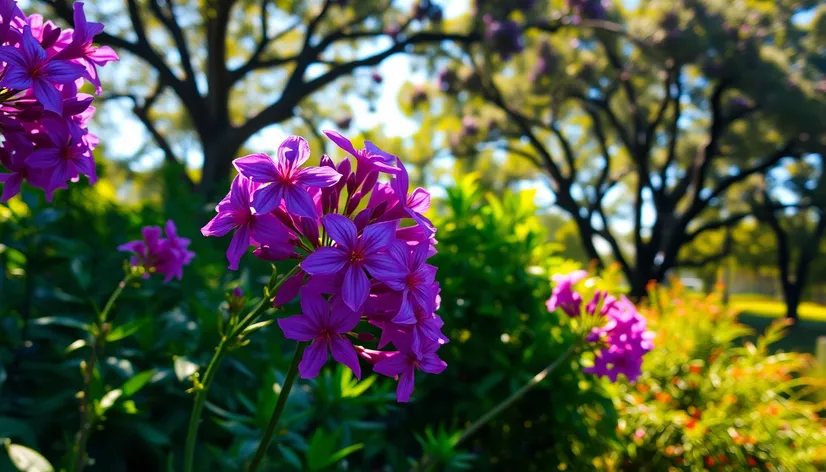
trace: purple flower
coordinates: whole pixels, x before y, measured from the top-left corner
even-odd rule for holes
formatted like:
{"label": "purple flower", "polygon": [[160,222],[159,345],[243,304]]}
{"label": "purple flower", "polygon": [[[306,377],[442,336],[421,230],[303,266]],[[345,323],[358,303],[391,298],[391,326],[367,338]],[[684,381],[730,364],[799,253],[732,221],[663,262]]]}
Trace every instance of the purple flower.
{"label": "purple flower", "polygon": [[[393,209],[378,219],[382,221],[404,218],[412,218],[424,232],[428,238],[434,235],[436,230],[433,223],[423,214],[430,210],[431,198],[430,193],[422,188],[417,188],[408,196],[409,186],[409,180],[407,171],[398,158],[399,171],[390,184],[390,188],[395,195],[391,197],[386,187],[373,194],[381,193],[385,195],[380,198],[389,203],[391,199],[399,203]],[[372,203],[372,197],[369,206],[378,204],[381,200]]]}
{"label": "purple flower", "polygon": [[581,307],[582,298],[580,294],[573,290],[573,285],[587,277],[587,271],[582,270],[578,270],[565,275],[556,274],[551,278],[556,284],[553,290],[551,298],[546,303],[548,311],[554,311],[558,308],[562,308],[565,313],[572,317],[579,316]]}
{"label": "purple flower", "polygon": [[98,47],[93,45],[94,36],[101,33],[105,26],[101,23],[87,21],[82,2],[77,2],[73,4],[74,12],[74,28],[72,35],[71,42],[54,57],[58,59],[80,59],[85,64],[86,76],[95,87],[98,95],[101,91],[101,85],[97,71],[96,66],[102,66],[109,62],[119,60],[118,56],[114,50],[107,46]]}
{"label": "purple flower", "polygon": [[374,371],[380,374],[398,378],[397,397],[397,402],[408,402],[414,388],[414,376],[417,369],[430,374],[438,374],[444,371],[447,366],[446,362],[440,359],[436,353],[440,345],[431,341],[424,341],[422,350],[423,354],[420,359],[402,342],[394,341],[394,344],[398,342],[399,351],[377,362],[374,367]]}
{"label": "purple flower", "polygon": [[641,374],[641,368],[644,355],[653,349],[653,343],[654,333],[647,330],[647,322],[628,299],[623,296],[618,301],[611,303],[607,312],[608,321],[606,325],[600,328],[595,328],[587,337],[588,341],[602,344],[602,348],[597,353],[592,367],[583,369],[584,372],[607,377],[614,383],[620,374],[624,375],[629,381],[634,382]]}
{"label": "purple flower", "polygon": [[[393,165],[396,163],[397,158],[383,151],[369,141],[364,142],[364,149],[356,150],[351,141],[335,131],[329,130],[325,130],[322,132],[340,148],[356,158],[357,164],[357,175],[356,180],[360,182],[369,173],[374,170],[378,170],[386,173],[395,174],[400,170]],[[361,179],[358,178],[363,175]]]}
{"label": "purple flower", "polygon": [[354,223],[347,218],[336,214],[330,214],[322,217],[322,224],[330,237],[338,245],[322,247],[311,253],[301,264],[302,269],[312,275],[332,275],[344,270],[341,295],[345,304],[353,310],[359,310],[367,299],[370,291],[370,283],[364,269],[368,270],[372,276],[381,279],[392,277],[399,268],[395,266],[387,251],[394,238],[396,222],[379,223],[366,226],[360,237]]}
{"label": "purple flower", "polygon": [[278,220],[275,216],[269,213],[253,214],[250,209],[251,197],[257,186],[249,179],[239,174],[233,181],[228,195],[219,204],[215,210],[219,213],[200,230],[204,236],[223,236],[233,230],[235,232],[226,253],[230,270],[237,270],[241,259],[251,245],[265,245],[268,253],[283,255],[284,252],[292,252],[290,233]]}
{"label": "purple flower", "polygon": [[426,263],[428,252],[428,244],[419,244],[411,249],[406,243],[396,240],[390,247],[390,253],[400,270],[390,274],[384,281],[391,289],[401,292],[402,300],[398,314],[391,320],[395,324],[416,324],[417,319],[414,313],[414,307],[427,311],[432,306],[436,293],[432,292],[437,268]]}
{"label": "purple flower", "polygon": [[301,306],[303,314],[277,320],[286,338],[302,342],[312,341],[305,351],[299,366],[299,371],[302,378],[315,378],[327,360],[329,350],[336,361],[350,368],[358,379],[362,375],[356,351],[351,342],[344,336],[356,327],[360,320],[360,315],[344,306],[337,298],[329,304],[321,294],[305,289],[301,293]]}
{"label": "purple flower", "polygon": [[151,272],[165,275],[164,283],[168,283],[172,278],[182,279],[183,266],[188,265],[195,256],[193,252],[186,250],[191,240],[178,237],[174,223],[170,219],[165,226],[167,238],[162,238],[162,228],[155,226],[144,227],[142,231],[143,239],[130,242],[119,246],[117,250],[131,252],[135,254],[130,260],[131,265],[137,267],[143,267],[146,271],[143,278],[148,278]]}
{"label": "purple flower", "polygon": [[316,206],[308,191],[308,187],[323,188],[335,185],[342,175],[328,167],[299,167],[310,158],[310,150],[307,141],[300,137],[290,136],[280,144],[275,161],[267,154],[254,154],[237,159],[233,163],[239,173],[262,186],[255,191],[252,198],[252,206],[258,214],[269,213],[278,208],[283,200],[289,212],[301,217],[317,218]]}
{"label": "purple flower", "polygon": [[482,18],[485,25],[484,39],[494,51],[498,53],[503,60],[509,60],[512,55],[521,52],[523,48],[521,37],[522,31],[520,26],[515,22],[511,20],[496,21],[489,13]]}
{"label": "purple flower", "polygon": [[0,60],[7,63],[5,74],[0,81],[0,86],[13,90],[24,90],[32,88],[35,96],[45,109],[62,115],[62,100],[57,85],[70,83],[75,81],[83,75],[85,70],[83,66],[64,60],[49,59],[44,49],[33,36],[30,26],[24,26],[19,48],[11,46],[0,46]]}
{"label": "purple flower", "polygon": [[60,188],[66,188],[66,182],[71,179],[75,179],[80,174],[86,175],[92,184],[97,181],[95,164],[90,150],[83,139],[82,132],[80,128],[72,122],[51,118],[44,118],[43,122],[46,133],[52,146],[38,148],[27,158],[26,165],[34,169],[42,169],[50,174],[46,190],[50,192]]}

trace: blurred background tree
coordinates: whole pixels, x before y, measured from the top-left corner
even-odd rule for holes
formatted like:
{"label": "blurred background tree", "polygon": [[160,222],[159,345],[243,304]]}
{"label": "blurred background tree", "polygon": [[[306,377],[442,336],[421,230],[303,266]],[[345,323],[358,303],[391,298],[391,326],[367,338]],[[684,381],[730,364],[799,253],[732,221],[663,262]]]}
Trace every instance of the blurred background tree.
{"label": "blurred background tree", "polygon": [[[345,99],[353,93],[374,100],[383,77],[375,73],[356,78],[355,73],[377,64],[396,53],[435,54],[444,41],[470,44],[480,36],[459,22],[444,22],[442,7],[423,1],[404,8],[391,0],[291,2],[267,0],[209,0],[205,1],[127,0],[94,3],[94,17],[108,26],[96,40],[115,49],[124,57],[107,72],[117,78],[107,89],[114,92],[103,98],[127,101],[167,163],[181,170],[181,177],[201,194],[217,198],[230,177],[231,160],[239,156],[246,141],[268,126],[282,123],[295,132],[316,134],[323,119],[336,120],[339,128],[348,128],[351,117]],[[58,16],[71,23],[71,2],[64,0],[41,0]],[[184,173],[182,164],[189,153],[203,154],[203,166],[191,175]]]}
{"label": "blurred background tree", "polygon": [[[707,232],[734,225],[754,211],[739,197],[754,192],[765,174],[786,159],[799,160],[809,153],[821,153],[826,145],[822,8],[813,14],[816,2],[796,1],[764,2],[707,0],[655,1],[615,2],[608,8],[596,1],[537,1],[529,9],[492,2],[477,7],[475,19],[486,40],[449,53],[451,58],[436,62],[437,82],[431,85],[411,85],[415,94],[400,93],[408,114],[422,121],[418,142],[435,142],[437,147],[450,147],[457,166],[479,168],[495,187],[542,176],[549,183],[555,204],[576,224],[587,257],[602,265],[611,260],[620,264],[634,296],[643,296],[648,280],[663,281],[669,272],[680,265],[680,249]],[[422,88],[444,92],[417,104],[412,98]],[[814,19],[802,22],[800,14]]]}

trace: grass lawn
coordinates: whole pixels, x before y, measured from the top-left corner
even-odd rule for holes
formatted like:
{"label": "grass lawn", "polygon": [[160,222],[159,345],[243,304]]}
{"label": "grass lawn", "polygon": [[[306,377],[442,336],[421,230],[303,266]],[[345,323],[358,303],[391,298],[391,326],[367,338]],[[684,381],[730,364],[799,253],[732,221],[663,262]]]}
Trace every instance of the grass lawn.
{"label": "grass lawn", "polygon": [[[790,328],[788,336],[776,344],[776,348],[788,351],[793,351],[813,353],[815,348],[817,337],[826,336],[826,306],[819,305],[812,303],[802,303],[799,309],[800,319],[798,323]],[[755,329],[758,333],[762,333],[771,323],[774,319],[784,316],[786,308],[784,303],[758,294],[739,294],[731,296],[730,301],[731,305],[740,311],[739,320],[743,323]]]}

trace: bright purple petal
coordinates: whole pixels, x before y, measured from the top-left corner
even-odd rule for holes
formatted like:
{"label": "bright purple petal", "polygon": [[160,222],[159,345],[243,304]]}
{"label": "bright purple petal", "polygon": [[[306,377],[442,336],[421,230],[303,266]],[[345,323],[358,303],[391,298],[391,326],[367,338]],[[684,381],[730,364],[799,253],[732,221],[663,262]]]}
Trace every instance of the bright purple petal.
{"label": "bright purple petal", "polygon": [[289,241],[289,233],[285,226],[273,214],[269,214],[252,215],[251,236],[258,244],[265,245],[275,245],[273,246],[283,245]]}
{"label": "bright purple petal", "polygon": [[447,363],[442,360],[434,353],[428,353],[430,354],[425,354],[418,364],[419,368],[424,372],[431,374],[439,374],[443,372],[447,367]]}
{"label": "bright purple petal", "polygon": [[402,403],[408,402],[412,394],[414,387],[414,377],[415,371],[413,367],[411,366],[401,374],[398,382],[397,391],[397,402]]}
{"label": "bright purple petal", "polygon": [[284,186],[283,196],[287,210],[291,213],[298,216],[314,219],[318,217],[316,206],[312,198],[307,190],[298,186],[292,185],[288,186]]}
{"label": "bright purple petal", "polygon": [[21,51],[17,48],[13,46],[2,46],[0,49],[0,61],[6,62],[10,65],[20,69],[27,69],[27,65],[26,60]]}
{"label": "bright purple petal", "polygon": [[276,182],[259,188],[254,192],[251,204],[257,214],[263,214],[272,212],[280,206],[284,193],[284,187],[279,183]]}
{"label": "bright purple petal", "polygon": [[386,251],[367,253],[362,264],[375,279],[397,286],[396,282],[400,282],[404,278],[407,273],[407,268],[403,265],[399,265],[393,257]]}
{"label": "bright purple petal", "polygon": [[55,86],[47,80],[42,78],[33,80],[33,88],[34,94],[37,99],[42,105],[45,110],[51,111],[59,115],[62,115],[62,99],[59,92]]}
{"label": "bright purple petal", "polygon": [[239,223],[234,213],[226,211],[218,214],[201,229],[201,232],[205,237],[216,236],[220,237],[225,235],[235,228],[239,226]]}
{"label": "bright purple petal", "polygon": [[422,188],[416,188],[409,197],[407,201],[407,208],[418,213],[423,214],[427,212],[430,208],[431,202],[431,194]]}
{"label": "bright purple petal", "polygon": [[387,249],[390,244],[394,241],[396,222],[386,222],[369,225],[364,228],[361,239],[361,248],[368,254],[373,252]]}
{"label": "bright purple petal", "polygon": [[250,204],[254,187],[252,181],[246,177],[240,174],[238,174],[233,180],[230,188],[229,199],[230,205],[235,209],[249,212]]}
{"label": "bright purple petal", "polygon": [[319,336],[319,328],[308,316],[302,315],[297,315],[286,318],[278,319],[277,321],[286,338],[302,342],[310,341]]}
{"label": "bright purple petal", "polygon": [[341,334],[347,333],[351,331],[357,326],[360,321],[361,317],[360,313],[349,308],[346,305],[340,297],[334,297],[331,302],[330,319],[329,327],[335,332]]}
{"label": "bright purple petal", "polygon": [[357,153],[350,140],[349,140],[336,131],[328,130],[324,130],[323,133],[339,147],[355,157]]}
{"label": "bright purple petal", "polygon": [[278,149],[278,155],[279,161],[286,161],[291,169],[299,168],[298,167],[309,159],[311,152],[308,142],[302,137],[291,135],[282,142]]}
{"label": "bright purple petal", "polygon": [[108,62],[114,61],[118,61],[119,57],[115,51],[111,48],[107,46],[101,46],[86,55],[86,58],[91,61],[98,65],[102,65]]}
{"label": "bright purple petal", "polygon": [[301,306],[303,314],[313,320],[314,324],[320,328],[329,328],[330,308],[327,302],[321,294],[305,288],[301,290]]}
{"label": "bright purple petal", "polygon": [[22,36],[20,42],[20,48],[25,58],[28,65],[39,65],[46,60],[46,54],[39,42],[33,37],[31,27],[27,25],[23,28]]}
{"label": "bright purple petal", "polygon": [[2,196],[0,196],[0,202],[6,202],[14,196],[18,194],[20,191],[22,180],[22,174],[18,173],[12,174],[2,174],[3,177],[5,177],[3,188]]}
{"label": "bright purple petal", "polygon": [[233,160],[233,164],[240,174],[254,181],[263,183],[277,180],[280,175],[277,170],[274,161],[267,154],[261,153],[256,153]]}
{"label": "bright purple petal", "polygon": [[300,265],[304,271],[312,275],[334,275],[343,269],[349,257],[341,249],[327,246],[319,248],[310,254]]}
{"label": "bright purple petal", "polygon": [[344,276],[342,288],[342,297],[345,304],[353,310],[357,311],[363,306],[369,295],[370,285],[368,278],[361,267],[351,265],[347,269]]}
{"label": "bright purple petal", "polygon": [[356,245],[357,237],[357,229],[354,223],[349,219],[341,215],[335,214],[327,214],[322,219],[322,224],[330,237],[343,249],[349,252]]}
{"label": "bright purple petal", "polygon": [[296,176],[297,182],[308,187],[325,188],[336,184],[341,178],[341,174],[332,168],[324,166],[325,167],[309,167],[300,169]]}
{"label": "bright purple petal", "polygon": [[236,231],[227,250],[226,255],[229,262],[229,270],[238,270],[240,261],[244,254],[248,251],[250,238],[248,226],[244,225],[239,227]]}
{"label": "bright purple petal", "polygon": [[69,83],[81,77],[85,70],[84,66],[67,61],[61,60],[52,60],[44,65],[40,70],[41,74],[52,83],[61,84]]}
{"label": "bright purple petal", "polygon": [[306,348],[299,366],[300,377],[308,379],[317,377],[321,369],[326,362],[328,357],[328,343],[320,339],[316,339]]}
{"label": "bright purple petal", "polygon": [[387,357],[376,363],[374,367],[374,372],[390,377],[394,377],[401,374],[410,368],[412,365],[410,356],[402,352],[398,352],[395,354]]}
{"label": "bright purple petal", "polygon": [[417,321],[412,304],[410,299],[411,297],[409,293],[405,293],[403,297],[399,312],[392,320],[392,322],[397,324],[404,325],[408,325],[415,324]]}
{"label": "bright purple petal", "polygon": [[26,160],[26,165],[34,169],[47,169],[55,167],[61,164],[63,161],[60,150],[56,148],[43,148],[33,152]]}
{"label": "bright purple petal", "polygon": [[299,271],[298,273],[292,276],[283,283],[276,294],[274,301],[274,306],[278,307],[286,304],[293,300],[298,295],[299,291],[302,286],[305,273],[303,271]]}
{"label": "bright purple petal", "polygon": [[361,376],[361,370],[357,354],[351,342],[342,338],[341,336],[335,336],[331,338],[330,348],[333,358],[338,362],[350,368],[358,379],[360,380]]}

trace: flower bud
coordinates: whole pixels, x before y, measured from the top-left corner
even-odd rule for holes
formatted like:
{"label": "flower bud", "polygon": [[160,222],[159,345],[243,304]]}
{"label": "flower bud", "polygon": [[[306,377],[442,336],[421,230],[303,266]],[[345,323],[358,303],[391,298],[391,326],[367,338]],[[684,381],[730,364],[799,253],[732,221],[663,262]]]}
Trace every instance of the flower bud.
{"label": "flower bud", "polygon": [[356,191],[348,200],[347,205],[345,211],[345,215],[351,215],[359,205],[361,201],[363,196],[361,191]]}
{"label": "flower bud", "polygon": [[373,171],[366,176],[364,181],[361,186],[362,191],[363,195],[372,191],[377,181],[379,175],[378,171]]}

